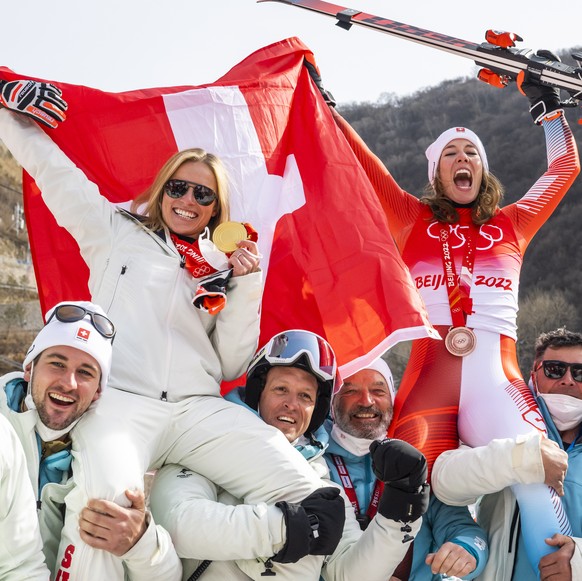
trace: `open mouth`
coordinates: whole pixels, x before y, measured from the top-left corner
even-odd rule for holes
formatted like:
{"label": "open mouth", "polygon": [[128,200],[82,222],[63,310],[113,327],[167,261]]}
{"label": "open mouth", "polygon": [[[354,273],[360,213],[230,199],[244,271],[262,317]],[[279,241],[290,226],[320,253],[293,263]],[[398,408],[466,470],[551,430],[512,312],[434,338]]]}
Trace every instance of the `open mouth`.
{"label": "open mouth", "polygon": [[63,407],[67,407],[75,403],[74,399],[59,393],[52,392],[48,394],[48,396],[53,404]]}
{"label": "open mouth", "polygon": [[472,185],[472,175],[470,171],[466,169],[459,169],[455,174],[453,180],[456,186],[460,189],[470,189]]}
{"label": "open mouth", "polygon": [[372,420],[377,418],[378,414],[370,412],[360,412],[358,413],[357,413],[352,416],[354,419],[361,420]]}
{"label": "open mouth", "polygon": [[294,425],[296,422],[294,419],[287,416],[277,416],[277,419],[278,421]]}
{"label": "open mouth", "polygon": [[192,220],[198,217],[198,214],[178,208],[174,208],[173,210],[175,214],[177,214],[179,217]]}

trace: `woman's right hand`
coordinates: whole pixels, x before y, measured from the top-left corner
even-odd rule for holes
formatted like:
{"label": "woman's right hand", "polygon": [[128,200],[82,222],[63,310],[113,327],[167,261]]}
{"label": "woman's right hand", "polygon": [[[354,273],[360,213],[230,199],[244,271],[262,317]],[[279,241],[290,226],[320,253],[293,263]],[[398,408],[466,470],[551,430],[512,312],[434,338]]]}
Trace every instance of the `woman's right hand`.
{"label": "woman's right hand", "polygon": [[250,240],[243,240],[237,243],[238,248],[231,255],[228,262],[233,271],[232,277],[242,276],[259,271],[260,269],[260,260],[261,256],[256,243]]}
{"label": "woman's right hand", "polygon": [[30,80],[21,80],[9,81],[1,80],[0,85],[0,105],[17,112],[22,113],[51,128],[56,128],[59,122],[65,121],[68,104],[62,99],[62,93],[59,88],[49,83]]}

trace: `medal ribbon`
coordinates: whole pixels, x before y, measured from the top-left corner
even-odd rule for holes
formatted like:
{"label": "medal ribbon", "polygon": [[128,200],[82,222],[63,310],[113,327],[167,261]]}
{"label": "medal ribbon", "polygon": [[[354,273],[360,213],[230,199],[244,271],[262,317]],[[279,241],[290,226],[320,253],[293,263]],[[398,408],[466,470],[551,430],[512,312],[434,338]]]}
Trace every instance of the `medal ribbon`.
{"label": "medal ribbon", "polygon": [[172,233],[170,234],[171,239],[180,255],[184,256],[185,262],[184,266],[191,274],[195,278],[201,278],[218,271],[215,268],[211,266],[201,254],[197,240],[190,242],[179,237]]}
{"label": "medal ribbon", "polygon": [[[342,457],[334,454],[331,455],[339,475],[343,488],[355,511],[356,515],[360,515],[361,511],[354,486],[344,461]],[[380,498],[384,488],[384,483],[376,478],[371,499],[366,514],[371,521],[376,514]]]}
{"label": "medal ribbon", "polygon": [[445,279],[452,319],[453,327],[462,327],[466,326],[467,315],[472,314],[472,300],[470,297],[470,289],[472,280],[474,261],[475,258],[473,244],[472,233],[466,238],[466,251],[462,261],[461,274],[457,279],[455,265],[449,240],[450,234],[449,230],[443,226],[439,232],[439,240],[441,244],[442,256]]}

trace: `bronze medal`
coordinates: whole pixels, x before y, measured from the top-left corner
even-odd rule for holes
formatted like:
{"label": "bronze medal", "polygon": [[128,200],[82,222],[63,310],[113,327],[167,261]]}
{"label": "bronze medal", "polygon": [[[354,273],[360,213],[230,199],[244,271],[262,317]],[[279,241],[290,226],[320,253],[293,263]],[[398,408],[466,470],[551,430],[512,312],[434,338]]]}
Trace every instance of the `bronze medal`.
{"label": "bronze medal", "polygon": [[230,221],[219,224],[215,229],[212,236],[212,241],[220,251],[227,253],[235,251],[237,248],[237,242],[248,239],[248,234],[244,225],[240,222],[234,222]]}
{"label": "bronze medal", "polygon": [[451,327],[445,338],[445,345],[448,351],[453,355],[463,357],[468,355],[474,351],[476,346],[476,337],[473,331],[466,327]]}

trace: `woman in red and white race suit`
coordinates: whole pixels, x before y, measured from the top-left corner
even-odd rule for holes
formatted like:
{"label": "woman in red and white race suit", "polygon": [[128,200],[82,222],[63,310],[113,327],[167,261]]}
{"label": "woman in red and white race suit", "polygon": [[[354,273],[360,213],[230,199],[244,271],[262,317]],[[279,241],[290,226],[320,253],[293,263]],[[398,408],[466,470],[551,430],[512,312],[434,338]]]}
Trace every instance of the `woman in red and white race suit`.
{"label": "woman in red and white race suit", "polygon": [[[474,350],[466,355],[449,353],[444,340],[422,339],[413,342],[411,355],[396,398],[390,435],[407,441],[422,451],[431,465],[441,452],[458,446],[459,440],[471,446],[484,445],[494,438],[513,437],[535,430],[545,431],[545,426],[536,404],[519,371],[516,354],[516,327],[519,276],[525,250],[532,238],[556,208],[580,171],[577,148],[554,89],[530,82],[521,84],[531,103],[533,120],[542,125],[546,137],[548,169],[518,202],[499,208],[502,187],[490,172],[483,144],[472,131],[462,127],[446,130],[426,151],[433,194],[420,200],[401,189],[385,167],[341,116],[332,108],[332,114],[374,185],[399,250],[426,305],[430,320],[443,339],[456,327],[462,328],[461,342],[451,345],[453,353],[473,342]],[[520,505],[524,528],[528,537],[529,558],[536,570],[539,558],[552,550],[543,540],[558,531],[566,535],[570,525],[555,491],[541,484],[516,486],[514,491]]]}
{"label": "woman in red and white race suit", "polygon": [[[44,201],[58,222],[73,235],[90,270],[89,288],[94,302],[102,306],[118,325],[109,385],[95,411],[88,412],[75,428],[73,471],[76,486],[67,498],[67,513],[61,541],[58,580],[123,579],[122,561],[110,553],[90,547],[79,538],[78,515],[91,497],[127,504],[125,489],[143,489],[144,472],[170,461],[197,471],[245,502],[300,502],[323,483],[289,444],[282,434],[245,409],[220,397],[220,382],[242,376],[257,347],[262,281],[256,244],[244,240],[229,260],[234,273],[227,287],[228,305],[215,316],[192,305],[199,281],[179,247],[192,248],[205,227],[229,218],[224,180],[215,163],[202,162],[198,150],[178,153],[161,170],[150,192],[155,200],[147,219],[116,208],[41,129],[26,117],[3,108],[0,112],[0,138],[41,189]],[[156,204],[162,209],[158,229],[147,225]],[[189,185],[183,192],[167,187],[170,180],[183,180]],[[218,197],[208,205],[208,188]]]}

